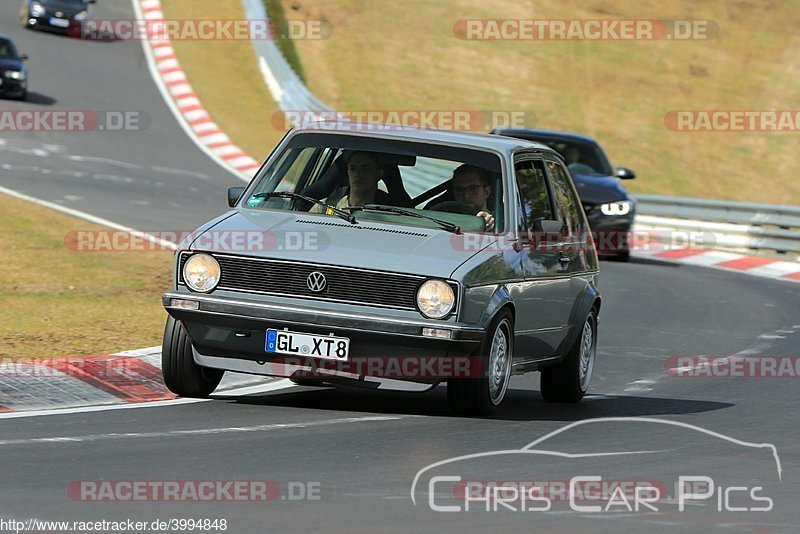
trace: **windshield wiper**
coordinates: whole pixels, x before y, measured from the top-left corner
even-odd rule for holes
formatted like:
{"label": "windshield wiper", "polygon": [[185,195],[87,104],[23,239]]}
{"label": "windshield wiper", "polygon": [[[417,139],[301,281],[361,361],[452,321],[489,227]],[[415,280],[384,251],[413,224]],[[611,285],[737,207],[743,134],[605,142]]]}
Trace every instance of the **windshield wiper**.
{"label": "windshield wiper", "polygon": [[461,229],[458,225],[439,219],[421,214],[416,212],[410,211],[397,207],[373,204],[366,204],[368,205],[352,206],[347,207],[352,211],[357,211],[380,212],[402,215],[429,220],[435,222],[442,228],[456,234],[461,234]]}
{"label": "windshield wiper", "polygon": [[320,200],[310,197],[291,192],[265,192],[253,195],[251,198],[261,199],[278,198],[285,198],[300,199],[310,203],[320,205],[352,224],[357,224],[357,221],[354,215],[345,211],[330,205]]}

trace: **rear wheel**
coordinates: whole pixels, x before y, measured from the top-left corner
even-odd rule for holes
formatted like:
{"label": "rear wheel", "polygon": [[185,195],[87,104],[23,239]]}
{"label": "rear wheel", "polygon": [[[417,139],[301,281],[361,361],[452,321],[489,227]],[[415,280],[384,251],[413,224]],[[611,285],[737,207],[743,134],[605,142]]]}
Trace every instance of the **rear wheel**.
{"label": "rear wheel", "polygon": [[448,382],[447,389],[448,401],[451,409],[456,413],[462,415],[487,415],[500,405],[506,393],[511,373],[513,349],[513,317],[508,310],[504,310],[492,321],[481,349],[482,360],[486,372],[480,378],[460,379],[453,379]]}
{"label": "rear wheel", "polygon": [[181,323],[170,316],[167,320],[162,347],[162,374],[166,385],[171,392],[183,397],[206,397],[214,391],[224,375],[224,371],[199,366],[194,361],[191,342],[186,333]]}
{"label": "rear wheel", "polygon": [[588,390],[593,370],[596,353],[597,331],[597,311],[593,308],[585,320],[580,334],[574,345],[561,363],[555,366],[543,369],[541,373],[541,394],[546,400],[556,402],[577,402],[581,400]]}

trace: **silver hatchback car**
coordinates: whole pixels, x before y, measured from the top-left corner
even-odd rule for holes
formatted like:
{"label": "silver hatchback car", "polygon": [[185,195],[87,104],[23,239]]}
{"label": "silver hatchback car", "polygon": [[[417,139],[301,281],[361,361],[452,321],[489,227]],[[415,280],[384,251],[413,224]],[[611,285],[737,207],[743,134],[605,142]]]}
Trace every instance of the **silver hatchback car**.
{"label": "silver hatchback car", "polygon": [[597,286],[598,260],[588,224],[562,157],[545,145],[499,136],[358,124],[315,123],[289,131],[247,187],[228,190],[229,212],[205,224],[181,243],[175,255],[174,288],[162,297],[168,316],[163,345],[163,375],[168,388],[180,396],[201,397],[212,393],[226,371],[290,378],[301,384],[335,384],[424,391],[446,382],[450,407],[459,414],[488,414],[503,401],[511,375],[541,370],[541,394],[550,401],[576,402],[586,394],[594,366],[601,299]]}

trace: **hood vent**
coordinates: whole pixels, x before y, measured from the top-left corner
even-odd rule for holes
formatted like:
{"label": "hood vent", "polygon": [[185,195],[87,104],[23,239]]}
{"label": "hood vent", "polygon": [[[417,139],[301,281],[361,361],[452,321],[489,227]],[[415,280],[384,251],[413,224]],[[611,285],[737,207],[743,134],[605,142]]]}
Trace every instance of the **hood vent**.
{"label": "hood vent", "polygon": [[330,222],[322,222],[315,220],[297,219],[295,222],[299,223],[312,224],[319,226],[329,226],[344,227],[353,229],[377,231],[382,232],[405,235],[420,237],[428,237],[428,234],[423,233],[400,230],[385,228],[357,225],[352,225],[348,223]]}

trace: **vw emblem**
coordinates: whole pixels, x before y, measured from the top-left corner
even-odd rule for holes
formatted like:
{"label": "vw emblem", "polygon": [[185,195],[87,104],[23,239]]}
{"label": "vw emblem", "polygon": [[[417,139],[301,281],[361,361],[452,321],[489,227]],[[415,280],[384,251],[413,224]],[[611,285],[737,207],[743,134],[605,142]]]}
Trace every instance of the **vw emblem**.
{"label": "vw emblem", "polygon": [[308,275],[306,282],[309,289],[314,292],[322,292],[326,287],[327,283],[326,278],[323,273],[318,271],[314,271]]}
{"label": "vw emblem", "polygon": [[56,13],[55,11],[55,16],[59,18],[63,17],[64,16],[63,12],[57,11]]}

